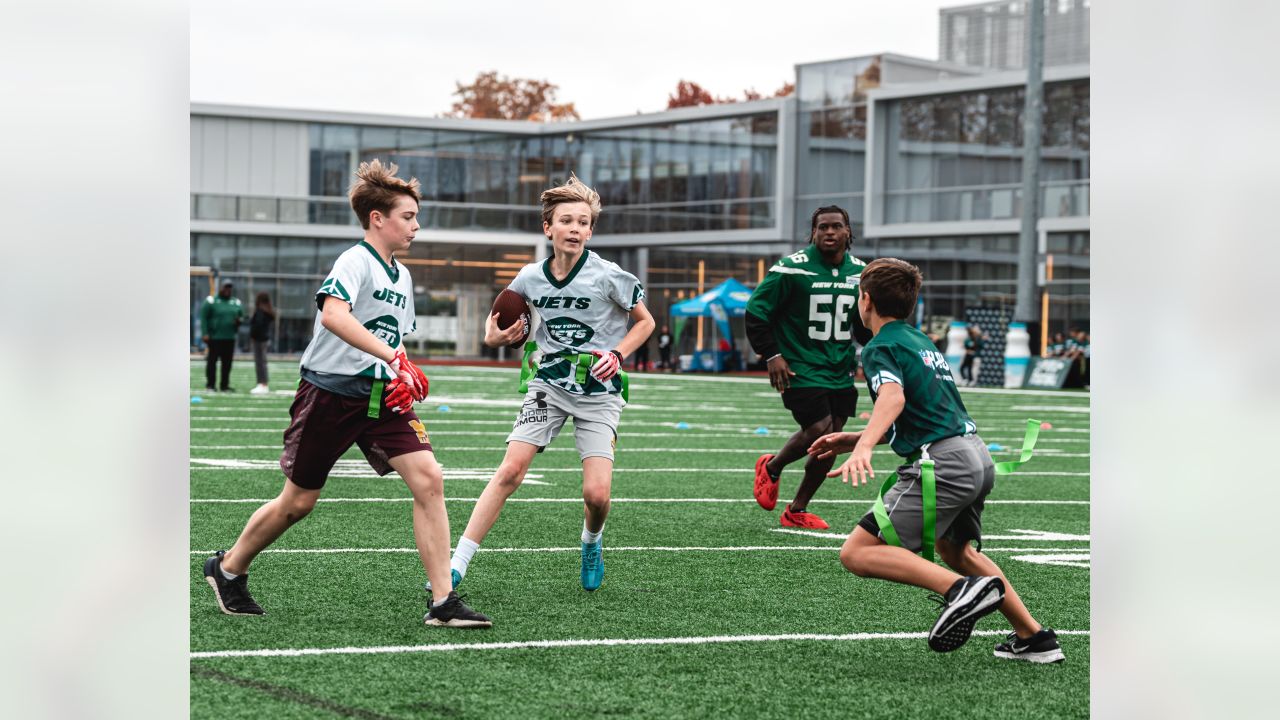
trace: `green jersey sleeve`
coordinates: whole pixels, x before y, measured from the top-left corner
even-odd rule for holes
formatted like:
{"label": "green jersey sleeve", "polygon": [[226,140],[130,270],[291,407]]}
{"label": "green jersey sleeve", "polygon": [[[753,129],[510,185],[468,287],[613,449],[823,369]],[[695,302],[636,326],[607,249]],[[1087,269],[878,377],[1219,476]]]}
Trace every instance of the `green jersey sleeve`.
{"label": "green jersey sleeve", "polygon": [[888,346],[867,346],[863,351],[861,356],[864,373],[868,387],[873,395],[877,394],[884,383],[893,383],[902,386],[904,373],[899,363]]}

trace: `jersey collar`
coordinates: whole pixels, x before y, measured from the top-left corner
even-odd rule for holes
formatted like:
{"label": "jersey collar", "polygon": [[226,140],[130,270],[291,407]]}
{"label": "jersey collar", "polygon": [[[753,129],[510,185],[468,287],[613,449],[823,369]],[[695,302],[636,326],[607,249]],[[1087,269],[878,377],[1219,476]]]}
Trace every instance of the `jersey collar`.
{"label": "jersey collar", "polygon": [[554,255],[548,257],[543,264],[543,271],[546,278],[551,285],[558,289],[562,289],[570,283],[584,266],[591,251],[584,247],[582,255],[563,281],[557,280],[552,273],[550,265]]}
{"label": "jersey collar", "polygon": [[394,255],[392,258],[392,264],[390,265],[383,261],[378,252],[366,241],[362,240],[360,245],[367,249],[383,268],[392,282],[394,283],[398,282],[399,269],[395,262]]}

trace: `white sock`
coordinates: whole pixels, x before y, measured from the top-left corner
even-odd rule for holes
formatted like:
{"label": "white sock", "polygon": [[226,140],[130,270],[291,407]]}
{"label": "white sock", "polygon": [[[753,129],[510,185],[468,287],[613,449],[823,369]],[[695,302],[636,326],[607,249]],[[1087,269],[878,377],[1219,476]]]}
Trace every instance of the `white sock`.
{"label": "white sock", "polygon": [[589,544],[599,543],[601,539],[603,531],[603,525],[600,531],[592,533],[588,529],[584,519],[584,525],[581,537],[582,542]]}
{"label": "white sock", "polygon": [[433,600],[431,607],[435,608],[440,606],[448,600],[447,596],[442,599],[437,601]]}
{"label": "white sock", "polygon": [[450,563],[452,570],[456,570],[460,576],[465,576],[469,563],[479,546],[477,543],[464,536],[459,539]]}
{"label": "white sock", "polygon": [[219,564],[219,570],[224,578],[227,580],[233,580],[240,576],[235,574],[230,573],[221,567],[221,564]]}

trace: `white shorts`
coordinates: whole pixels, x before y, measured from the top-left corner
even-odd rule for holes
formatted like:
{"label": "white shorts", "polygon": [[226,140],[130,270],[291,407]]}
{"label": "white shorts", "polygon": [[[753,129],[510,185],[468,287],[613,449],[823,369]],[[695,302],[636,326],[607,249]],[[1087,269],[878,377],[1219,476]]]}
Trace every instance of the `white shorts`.
{"label": "white shorts", "polygon": [[520,441],[537,446],[540,452],[557,436],[568,418],[573,417],[575,429],[575,444],[582,460],[591,457],[603,457],[613,461],[617,435],[616,430],[624,402],[619,394],[575,395],[537,379],[530,381],[528,391],[507,442]]}

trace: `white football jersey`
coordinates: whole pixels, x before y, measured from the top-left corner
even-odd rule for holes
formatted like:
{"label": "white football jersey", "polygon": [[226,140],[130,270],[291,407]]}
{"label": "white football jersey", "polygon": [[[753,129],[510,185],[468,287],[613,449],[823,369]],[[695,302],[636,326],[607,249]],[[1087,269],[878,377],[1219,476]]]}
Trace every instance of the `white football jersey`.
{"label": "white football jersey", "polygon": [[313,335],[301,358],[301,367],[317,372],[349,376],[362,376],[377,379],[391,379],[394,375],[386,364],[374,357],[348,344],[323,327],[321,310],[326,296],[333,296],[345,301],[351,306],[352,315],[380,340],[395,348],[400,346],[404,335],[412,333],[416,328],[412,281],[408,269],[393,259],[390,266],[384,263],[373,247],[362,241],[341,254],[315,296],[318,309],[314,324]]}
{"label": "white football jersey", "polygon": [[574,394],[621,393],[621,383],[617,376],[604,385],[578,370],[583,361],[580,356],[593,350],[606,352],[615,348],[627,334],[630,311],[645,298],[644,288],[635,276],[585,248],[581,258],[563,281],[556,281],[550,270],[551,259],[523,266],[508,288],[524,297],[539,319],[533,337],[542,356],[536,377]]}

